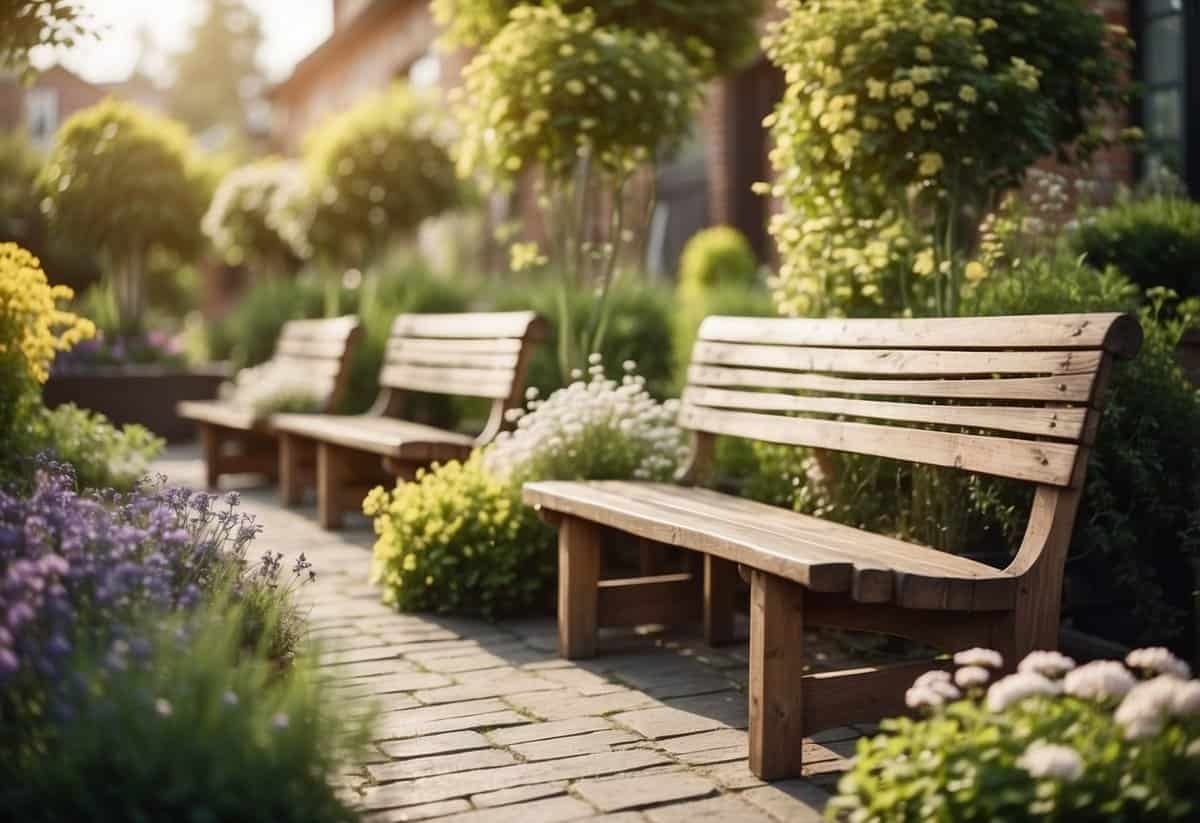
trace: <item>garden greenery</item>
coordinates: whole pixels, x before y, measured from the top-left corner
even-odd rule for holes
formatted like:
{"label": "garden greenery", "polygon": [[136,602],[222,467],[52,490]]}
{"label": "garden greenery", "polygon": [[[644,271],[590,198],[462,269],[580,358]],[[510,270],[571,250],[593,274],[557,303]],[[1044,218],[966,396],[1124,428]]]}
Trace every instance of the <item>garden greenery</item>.
{"label": "garden greenery", "polygon": [[367,97],[347,112],[333,116],[305,139],[305,159],[310,183],[311,213],[302,219],[310,227],[309,238],[314,255],[331,265],[365,268],[394,240],[416,229],[422,220],[438,215],[456,205],[462,197],[448,151],[447,121],[431,101],[421,98],[399,84],[387,91]]}
{"label": "garden greenery", "polygon": [[33,72],[28,59],[30,50],[39,47],[69,47],[92,33],[93,23],[83,11],[79,0],[5,0],[0,6],[0,68],[27,75]]}
{"label": "garden greenery", "polygon": [[[458,171],[464,176],[479,176],[487,186],[509,185],[521,172],[539,168],[550,245],[546,255],[530,242],[512,247],[513,269],[551,265],[561,278],[558,288],[558,358],[563,377],[601,347],[613,312],[609,300],[623,248],[640,236],[649,220],[651,204],[631,190],[636,172],[678,144],[687,133],[700,100],[699,74],[680,51],[656,31],[639,32],[601,24],[590,7],[572,15],[553,6],[517,6],[502,29],[467,66],[457,98],[463,134],[457,148]],[[594,307],[582,328],[574,328],[568,301],[572,290],[595,292]]]}
{"label": "garden greenery", "polygon": [[[600,4],[588,0],[556,0],[555,5],[570,15],[588,8],[596,14],[596,24],[638,31],[652,31],[669,40],[706,74],[722,73],[741,66],[756,52],[756,23],[763,9],[762,0],[706,0],[702,3],[682,2],[678,0],[609,0]],[[530,4],[517,0],[434,0],[432,8],[435,21],[447,28],[446,39],[451,45],[473,47],[485,45],[501,31],[515,8]]]}
{"label": "garden greenery", "polygon": [[679,264],[678,287],[681,298],[690,299],[701,297],[709,290],[724,287],[739,288],[745,290],[753,289],[758,275],[758,262],[754,252],[745,236],[736,229],[728,226],[714,226],[698,232],[690,238],[684,248]]}
{"label": "garden greenery", "polygon": [[82,490],[114,489],[125,492],[132,491],[147,475],[152,460],[159,455],[166,443],[142,425],[130,423],[117,428],[103,415],[68,403],[52,409],[42,409],[29,426],[24,452],[28,455],[46,452],[72,467],[77,487]]}
{"label": "garden greenery", "polygon": [[1017,672],[1000,678],[1001,655],[981,648],[955,654],[956,671],[935,670],[919,677],[907,694],[908,704],[925,716],[884,720],[881,735],[860,740],[851,771],[842,778],[826,812],[831,820],[918,821],[1192,820],[1200,811],[1200,682],[1192,679],[1188,666],[1161,647],[1131,652],[1123,663],[1102,660],[1080,666],[1060,653],[1035,651],[1019,663]]}
{"label": "garden greenery", "polygon": [[202,230],[228,265],[248,265],[252,275],[261,277],[280,276],[288,273],[294,262],[309,256],[308,228],[303,221],[305,210],[301,202],[308,195],[302,168],[277,158],[269,158],[234,170],[221,179],[202,222]]}
{"label": "garden greenery", "polygon": [[145,303],[144,278],[151,254],[157,251],[186,256],[198,251],[201,240],[200,224],[209,195],[208,186],[184,126],[125,102],[109,99],[72,115],[59,131],[39,179],[51,229],[72,244],[95,250],[116,294],[122,332],[139,332]]}
{"label": "garden greenery", "polygon": [[[1035,161],[1079,133],[1091,104],[1119,97],[1117,62],[1097,59],[1112,39],[1094,14],[1071,0],[1038,5],[1010,0],[824,0],[817,3],[782,0],[787,16],[769,27],[767,54],[786,74],[789,89],[769,121],[775,142],[770,158],[777,173],[775,184],[758,187],[784,202],[771,224],[782,258],[776,298],[785,314],[824,314],[853,299],[891,311],[947,315],[960,314],[962,293],[987,274],[985,264],[971,256],[978,222]],[[1088,66],[1049,93],[1042,87],[1048,61],[1056,68],[1077,62]],[[1027,33],[1044,27],[1051,16],[1060,30],[1031,38]]]}
{"label": "garden greenery", "polygon": [[1184,198],[1152,197],[1142,200],[1125,198],[1108,208],[1085,214],[1070,239],[1074,249],[1095,267],[1114,266],[1144,289],[1160,286],[1172,289],[1184,297],[1200,296],[1200,205]]}

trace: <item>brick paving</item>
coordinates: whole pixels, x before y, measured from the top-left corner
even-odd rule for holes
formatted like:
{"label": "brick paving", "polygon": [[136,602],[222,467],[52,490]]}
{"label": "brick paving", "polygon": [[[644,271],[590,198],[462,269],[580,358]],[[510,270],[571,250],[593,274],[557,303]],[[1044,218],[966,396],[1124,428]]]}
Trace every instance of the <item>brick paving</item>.
{"label": "brick paving", "polygon": [[[344,776],[344,791],[360,805],[368,822],[438,820],[459,823],[545,823],[574,820],[602,820],[612,823],[816,821],[859,736],[870,729],[849,727],[823,732],[805,743],[806,777],[767,784],[751,775],[746,760],[746,643],[711,650],[692,634],[630,633],[601,639],[602,654],[588,661],[566,662],[555,654],[555,624],[551,618],[488,623],[466,619],[397,613],[380,603],[377,591],[366,582],[373,536],[366,518],[350,519],[346,531],[327,534],[316,525],[313,509],[280,509],[272,489],[242,487],[243,507],[266,527],[256,545],[292,557],[303,551],[318,570],[317,583],[305,587],[313,636],[321,642],[323,665],[348,711],[366,711],[373,702],[379,712],[370,752]],[[194,449],[174,448],[155,466],[173,482],[199,487],[204,477]]]}

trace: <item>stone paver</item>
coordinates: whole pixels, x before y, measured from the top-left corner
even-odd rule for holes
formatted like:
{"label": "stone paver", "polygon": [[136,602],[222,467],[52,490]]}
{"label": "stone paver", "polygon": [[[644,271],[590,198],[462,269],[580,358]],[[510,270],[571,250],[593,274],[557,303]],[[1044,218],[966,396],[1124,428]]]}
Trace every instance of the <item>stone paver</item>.
{"label": "stone paver", "polygon": [[[746,760],[746,643],[711,650],[692,633],[644,634],[605,631],[597,658],[567,662],[556,655],[556,631],[553,618],[532,618],[494,624],[454,617],[398,614],[382,604],[366,579],[374,537],[365,518],[351,519],[348,530],[328,534],[317,527],[312,506],[289,511],[278,507],[273,488],[256,488],[251,477],[242,484],[243,508],[265,526],[256,546],[292,556],[302,550],[314,564],[318,581],[300,589],[308,604],[311,635],[336,699],[348,714],[376,713],[372,747],[340,780],[370,823],[429,820],[463,823],[547,823],[590,819],[607,823],[816,822],[864,727],[843,727],[819,733],[804,743],[805,777],[767,785],[750,774]],[[176,483],[200,487],[204,476],[194,449],[175,449],[155,467]]]}

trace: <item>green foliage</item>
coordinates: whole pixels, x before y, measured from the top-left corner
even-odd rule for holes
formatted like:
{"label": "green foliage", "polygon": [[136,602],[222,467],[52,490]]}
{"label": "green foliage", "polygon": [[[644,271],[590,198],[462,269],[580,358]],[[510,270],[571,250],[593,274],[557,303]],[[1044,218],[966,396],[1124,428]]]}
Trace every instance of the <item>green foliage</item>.
{"label": "green foliage", "polygon": [[81,38],[91,33],[78,0],[4,0],[0,5],[0,68],[26,74],[32,72],[28,58],[29,52],[36,47],[71,47]]}
{"label": "green foliage", "polygon": [[191,29],[188,47],[173,57],[174,81],[171,85],[169,103],[172,113],[198,132],[218,126],[243,134],[247,129],[246,110],[254,95],[261,93],[266,81],[256,59],[263,38],[260,20],[243,0],[207,0],[205,14]]}
{"label": "green foliage", "polygon": [[346,726],[337,719],[328,690],[313,670],[294,666],[284,678],[264,656],[245,654],[241,645],[243,614],[237,610],[216,612],[186,627],[169,620],[161,629],[148,628],[151,650],[146,658],[131,655],[126,641],[76,663],[80,697],[69,721],[54,725],[45,746],[15,761],[0,786],[0,805],[21,820],[210,820],[357,821],[357,815],[338,794],[336,783],[347,752],[365,742],[365,723]]}
{"label": "green foliage", "polygon": [[139,332],[145,300],[142,279],[152,252],[162,252],[185,256],[195,253],[201,243],[200,222],[209,194],[186,131],[178,124],[129,104],[109,99],[73,115],[61,128],[39,179],[52,230],[68,242],[100,253],[116,290],[125,332]]}
{"label": "green foliage", "polygon": [[501,31],[478,54],[464,72],[464,86],[458,109],[464,132],[458,147],[458,170],[465,176],[479,172],[498,182],[508,182],[523,168],[539,165],[550,181],[566,181],[574,174],[582,150],[607,173],[622,178],[661,149],[677,144],[686,134],[699,103],[700,89],[697,74],[678,50],[655,32],[641,33],[601,25],[590,8],[570,16],[557,7],[519,6]]}
{"label": "green foliage", "polygon": [[[1194,819],[1200,807],[1200,781],[1194,765],[1200,732],[1196,694],[1200,684],[1165,675],[1138,683],[1119,663],[1105,661],[1069,671],[1062,682],[1056,678],[1073,660],[1036,652],[1022,664],[1022,672],[997,681],[984,693],[982,685],[971,686],[964,699],[952,699],[959,691],[945,671],[927,674],[909,692],[910,704],[933,706],[922,719],[896,718],[883,721],[881,734],[860,740],[854,762],[826,811],[830,820],[919,821],[1181,821]],[[963,667],[971,683],[988,680],[989,673],[980,666]],[[1028,667],[1030,660],[1056,667],[1050,676]],[[1101,680],[1109,690],[1105,696],[1091,697],[1088,689]]]}
{"label": "green foliage", "polygon": [[41,409],[29,437],[35,442],[26,444],[26,453],[32,455],[44,449],[50,451],[60,460],[74,467],[79,489],[114,489],[128,492],[147,475],[150,462],[161,453],[166,443],[140,424],[128,424],[118,429],[104,415],[79,408],[70,403],[51,409]]}
{"label": "green foliage", "polygon": [[303,224],[300,202],[306,194],[302,171],[295,165],[276,158],[269,158],[235,169],[221,180],[202,223],[203,231],[228,265],[245,265],[256,278],[286,275],[296,262],[309,254],[307,235],[309,227]]}
{"label": "green foliage", "polygon": [[1110,207],[1085,216],[1071,238],[1072,246],[1095,267],[1114,266],[1143,288],[1161,286],[1172,289],[1185,297],[1200,295],[1200,204],[1184,199],[1155,197],[1147,200],[1123,200]]}
{"label": "green foliage", "polygon": [[680,263],[678,286],[681,296],[692,297],[700,296],[712,289],[724,287],[752,289],[758,278],[758,265],[756,257],[747,239],[736,229],[726,226],[718,226],[703,230],[694,235],[685,246]]}
{"label": "green foliage", "polygon": [[[243,294],[217,334],[231,341],[229,356],[234,367],[239,369],[265,362],[271,355],[280,332],[287,321],[293,319],[319,318],[325,314],[326,289],[319,276],[309,273],[293,279],[272,279],[257,283]],[[357,301],[350,290],[340,290],[335,315],[352,311]]]}
{"label": "green foliage", "polygon": [[376,541],[371,579],[383,587],[385,601],[402,610],[477,615],[492,619],[536,610],[544,604],[554,578],[553,532],[539,521],[535,513],[521,503],[519,488],[492,475],[478,452],[464,463],[453,461],[419,473],[413,482],[401,482],[391,494],[378,487],[364,500],[364,512],[375,519]]}
{"label": "green foliage", "polygon": [[[1117,62],[1094,59],[1106,49],[1105,29],[1095,14],[1068,0],[1052,3],[1046,11],[1064,31],[1028,36],[1029,29],[1042,29],[1040,5],[1009,0],[833,0],[818,4],[784,0],[787,17],[769,28],[767,55],[788,74],[789,88],[772,118],[774,185],[759,187],[785,204],[770,226],[783,257],[777,300],[785,314],[823,314],[853,300],[912,313],[958,314],[964,287],[987,274],[981,262],[970,259],[978,220],[1003,191],[1019,183],[1027,168],[1073,134],[1087,115],[1087,104],[1119,97]],[[1077,61],[1087,67],[1054,81],[1050,95],[1042,87],[1043,77]],[[996,11],[1001,17],[972,16]]]}
{"label": "green foliage", "polygon": [[39,209],[40,196],[37,191],[36,180],[42,165],[42,157],[25,136],[19,132],[0,134],[0,237],[20,243],[23,247],[32,248],[45,234],[45,220]]}
{"label": "green foliage", "polygon": [[[756,51],[756,22],[762,11],[763,3],[759,0],[710,0],[700,3],[677,0],[612,0],[599,4],[585,0],[558,0],[557,5],[570,15],[588,8],[595,12],[597,25],[618,27],[638,31],[652,31],[671,41],[707,74],[727,72],[744,64]],[[484,45],[499,33],[508,20],[512,10],[523,3],[518,0],[434,0],[432,8],[435,20],[447,29],[447,40],[455,45],[473,47]]]}
{"label": "green foliage", "polygon": [[769,293],[760,288],[748,288],[742,285],[718,285],[698,293],[687,293],[682,288],[677,291],[675,304],[671,319],[675,365],[674,389],[678,393],[686,384],[686,374],[695,340],[701,324],[706,317],[713,315],[771,317],[776,315],[774,304]]}
{"label": "green foliage", "polygon": [[310,242],[317,257],[338,265],[364,267],[380,254],[392,240],[414,230],[424,219],[436,216],[456,205],[462,198],[447,149],[447,122],[431,101],[418,97],[399,84],[387,91],[364,99],[349,111],[330,118],[307,137],[305,147],[311,190]]}

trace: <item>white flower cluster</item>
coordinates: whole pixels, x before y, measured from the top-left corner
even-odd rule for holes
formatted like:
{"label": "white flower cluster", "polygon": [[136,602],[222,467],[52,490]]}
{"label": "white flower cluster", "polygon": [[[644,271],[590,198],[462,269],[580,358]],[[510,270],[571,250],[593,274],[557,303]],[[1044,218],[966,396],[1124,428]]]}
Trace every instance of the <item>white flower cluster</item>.
{"label": "white flower cluster", "polygon": [[220,396],[223,401],[237,407],[251,410],[259,417],[281,412],[292,412],[301,413],[319,410],[322,399],[313,388],[310,375],[293,368],[282,368],[276,363],[269,361],[258,366],[243,369],[237,373],[233,382],[222,384]]}
{"label": "white flower cluster", "polygon": [[265,242],[262,231],[267,230],[277,235],[279,245],[298,258],[307,258],[311,253],[303,204],[307,194],[307,183],[303,172],[298,164],[275,159],[268,159],[237,168],[221,179],[201,225],[202,230],[229,263],[237,265],[261,249],[245,248],[249,243],[260,244]]}
{"label": "white flower cluster", "polygon": [[1039,741],[1030,745],[1016,763],[1034,778],[1046,778],[1071,782],[1082,776],[1084,768],[1083,760],[1078,751],[1071,747]]}
{"label": "white flower cluster", "polygon": [[923,708],[938,708],[948,701],[955,700],[961,697],[961,693],[951,680],[951,675],[946,670],[931,670],[919,676],[911,688],[907,690],[905,697],[907,706],[912,709]]}
{"label": "white flower cluster", "polygon": [[678,401],[672,399],[660,404],[645,390],[643,377],[634,374],[636,364],[628,360],[624,365],[626,373],[620,382],[606,378],[599,354],[590,357],[589,381],[578,380],[541,401],[535,388],[527,392],[527,410],[510,409],[509,420],[517,425],[516,431],[501,433],[485,455],[486,466],[497,475],[516,482],[536,480],[618,479],[625,476],[643,480],[668,480],[689,452],[677,423]]}
{"label": "white flower cluster", "polygon": [[1115,700],[1124,697],[1134,686],[1136,681],[1132,674],[1119,662],[1111,661],[1094,661],[1068,672],[1062,682],[1065,693],[1079,698],[1100,701]]}
{"label": "white flower cluster", "polygon": [[999,713],[1031,697],[1038,696],[1053,697],[1059,693],[1059,684],[1040,674],[1032,672],[1019,672],[1002,678],[991,685],[987,692],[986,705],[990,712]]}

